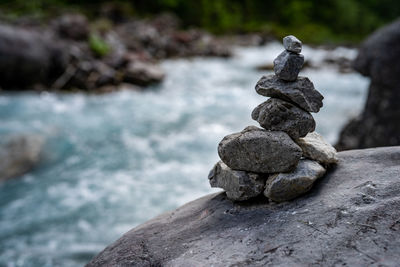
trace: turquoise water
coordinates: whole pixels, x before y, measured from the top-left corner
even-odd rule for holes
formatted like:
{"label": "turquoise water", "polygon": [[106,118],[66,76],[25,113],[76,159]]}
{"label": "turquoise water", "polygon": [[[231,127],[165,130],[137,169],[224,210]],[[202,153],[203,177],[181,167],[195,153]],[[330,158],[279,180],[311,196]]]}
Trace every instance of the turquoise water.
{"label": "turquoise water", "polygon": [[[251,110],[265,99],[254,92],[254,85],[263,73],[253,70],[256,65],[269,62],[282,50],[279,44],[271,44],[265,47],[236,49],[237,56],[231,59],[201,59],[165,61],[162,65],[168,75],[164,83],[145,92],[123,91],[105,95],[88,96],[83,94],[59,95],[51,93],[0,94],[0,136],[17,133],[39,133],[47,139],[40,166],[32,172],[20,178],[0,184],[0,266],[79,266],[85,263],[108,244],[133,227],[161,213],[208,193],[218,191],[210,188],[207,179],[208,171],[218,159],[216,148],[223,136],[255,123],[250,118]],[[317,130],[331,142],[335,142],[340,128],[351,115],[357,114],[362,107],[365,99],[368,80],[357,74],[341,74],[332,69],[324,68],[318,70],[306,70],[301,74],[308,76],[325,96],[324,107],[315,117],[317,121]],[[330,53],[343,54],[353,58],[355,50],[339,49],[331,52],[305,47],[304,55],[317,61]]]}

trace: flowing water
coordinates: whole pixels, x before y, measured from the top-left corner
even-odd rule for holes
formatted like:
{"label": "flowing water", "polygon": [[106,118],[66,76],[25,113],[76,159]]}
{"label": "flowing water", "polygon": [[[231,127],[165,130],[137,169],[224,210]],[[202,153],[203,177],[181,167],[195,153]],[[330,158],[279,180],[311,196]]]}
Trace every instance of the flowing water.
{"label": "flowing water", "polygon": [[[209,187],[207,177],[209,171],[218,159],[216,147],[223,136],[240,130],[249,125],[257,125],[250,117],[252,109],[266,99],[255,93],[254,85],[263,73],[255,70],[255,66],[272,61],[282,48],[280,44],[273,43],[263,47],[251,48],[238,48],[233,59],[206,59],[202,58],[173,60],[161,63],[167,74],[165,82],[144,92],[124,91],[103,95],[37,93],[5,94],[0,95],[0,136],[18,133],[33,133],[45,136],[46,142],[40,167],[18,179],[11,180],[0,184],[0,266],[81,266],[94,255],[129,229],[161,213],[208,193],[218,191]],[[341,74],[330,67],[316,70],[304,70],[301,75],[308,76],[325,97],[324,106],[316,116],[317,130],[333,143],[337,140],[339,130],[349,117],[359,112],[365,100],[368,80],[355,73]],[[356,51],[342,48],[328,51],[304,47],[305,59],[321,60],[324,56],[333,54],[354,58]]]}

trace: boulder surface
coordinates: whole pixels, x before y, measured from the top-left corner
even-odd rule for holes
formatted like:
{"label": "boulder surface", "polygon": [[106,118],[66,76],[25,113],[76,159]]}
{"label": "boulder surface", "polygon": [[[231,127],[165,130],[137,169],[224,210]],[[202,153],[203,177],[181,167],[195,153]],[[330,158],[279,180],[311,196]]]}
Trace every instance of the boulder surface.
{"label": "boulder surface", "polygon": [[336,266],[340,265],[353,266],[397,266],[400,261],[400,146],[339,152],[339,164],[324,177],[319,179],[308,194],[292,201],[276,204],[259,199],[251,202],[235,203],[227,199],[225,193],[211,194],[187,204],[173,211],[159,216],[131,230],[96,256],[87,266],[314,266]]}

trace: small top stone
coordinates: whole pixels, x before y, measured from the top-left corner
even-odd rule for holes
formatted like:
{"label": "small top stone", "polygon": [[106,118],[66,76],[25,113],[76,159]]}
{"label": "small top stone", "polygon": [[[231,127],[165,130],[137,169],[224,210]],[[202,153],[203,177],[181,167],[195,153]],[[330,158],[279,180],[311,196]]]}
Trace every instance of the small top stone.
{"label": "small top stone", "polygon": [[302,49],[302,42],[294,36],[292,35],[290,35],[283,38],[283,42],[284,48],[288,51],[296,53],[300,53]]}

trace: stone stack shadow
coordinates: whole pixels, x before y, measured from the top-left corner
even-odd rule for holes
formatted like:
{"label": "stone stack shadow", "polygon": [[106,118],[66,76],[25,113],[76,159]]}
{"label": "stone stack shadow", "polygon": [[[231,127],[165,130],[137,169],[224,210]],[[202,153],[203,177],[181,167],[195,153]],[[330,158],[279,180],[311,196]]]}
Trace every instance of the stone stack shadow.
{"label": "stone stack shadow", "polygon": [[263,129],[253,126],[246,127],[243,131],[225,136],[218,146],[218,153],[221,159],[211,171],[208,178],[211,186],[222,188],[226,191],[227,197],[234,201],[242,201],[263,195],[273,201],[280,202],[293,199],[309,191],[316,180],[324,175],[328,166],[338,162],[336,150],[328,143],[318,133],[314,132],[316,124],[310,112],[318,113],[323,104],[323,97],[314,87],[313,83],[306,77],[297,76],[304,62],[304,56],[300,54],[302,47],[302,42],[293,36],[288,36],[283,39],[284,50],[274,61],[274,75],[263,76],[257,83],[255,88],[257,93],[270,98],[255,108],[251,114],[252,118],[258,122]]}

